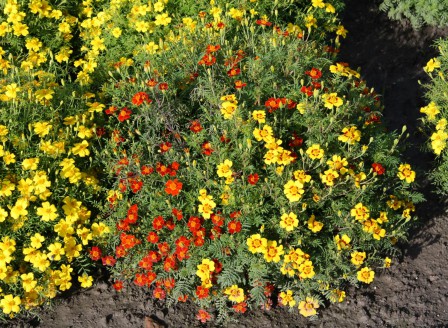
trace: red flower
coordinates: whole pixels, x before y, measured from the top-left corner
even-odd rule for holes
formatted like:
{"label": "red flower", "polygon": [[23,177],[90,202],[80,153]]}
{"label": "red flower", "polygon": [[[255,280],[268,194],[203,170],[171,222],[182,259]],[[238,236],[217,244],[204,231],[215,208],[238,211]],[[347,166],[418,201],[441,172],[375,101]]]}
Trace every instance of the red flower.
{"label": "red flower", "polygon": [[159,162],[156,165],[156,170],[162,177],[171,172],[170,168],[164,165]]}
{"label": "red flower", "polygon": [[99,137],[101,137],[106,134],[106,129],[103,127],[97,127],[96,130],[96,135]]}
{"label": "red flower", "polygon": [[241,72],[240,68],[231,68],[231,69],[227,71],[227,75],[230,77],[232,77],[240,74]]}
{"label": "red flower", "polygon": [[202,129],[203,131],[203,128],[198,120],[196,120],[192,122],[190,126],[190,130],[194,133],[199,133]]}
{"label": "red flower", "polygon": [[150,175],[154,170],[153,168],[145,165],[144,164],[141,168],[141,174],[144,175]]}
{"label": "red flower", "polygon": [[141,241],[131,234],[127,234],[123,232],[123,233],[120,234],[121,245],[126,249],[130,249],[137,245],[141,243]]}
{"label": "red flower", "polygon": [[139,179],[129,179],[130,185],[131,190],[135,193],[136,193],[142,188],[143,184],[143,182]]}
{"label": "red flower", "polygon": [[222,271],[223,267],[222,263],[217,259],[212,259],[215,265],[215,269],[214,273],[217,274],[218,274]]}
{"label": "red flower", "polygon": [[286,103],[286,98],[283,103],[283,99],[279,98],[275,98],[271,97],[265,102],[265,106],[269,113],[271,113],[280,108],[280,106],[284,103]]}
{"label": "red flower", "polygon": [[138,273],[135,275],[134,284],[141,287],[146,285],[147,283],[147,278],[145,274],[141,273]]}
{"label": "red flower", "polygon": [[107,115],[111,115],[117,111],[119,109],[115,106],[110,106],[109,108],[105,110],[105,112]]}
{"label": "red flower", "polygon": [[167,220],[165,224],[166,228],[171,231],[173,231],[175,227],[175,226],[174,222],[172,218],[171,218]]}
{"label": "red flower", "polygon": [[241,215],[241,211],[235,211],[230,214],[230,218],[234,219],[240,217]]}
{"label": "red flower", "polygon": [[175,180],[168,180],[165,185],[165,192],[170,195],[175,196],[177,196],[180,192],[182,190],[182,186],[183,184],[177,179],[173,179]]}
{"label": "red flower", "polygon": [[158,217],[154,218],[152,225],[155,230],[160,230],[164,227],[165,223],[165,221],[162,216],[156,216]]}
{"label": "red flower", "polygon": [[232,307],[235,311],[236,312],[241,313],[245,313],[247,310],[247,303],[243,301],[244,302],[237,303],[237,304],[232,306]]}
{"label": "red flower", "polygon": [[164,279],[163,282],[164,285],[166,290],[169,291],[171,291],[175,286],[175,279],[173,278],[166,278],[168,279]]}
{"label": "red flower", "polygon": [[151,231],[146,238],[148,242],[155,244],[159,241],[159,237],[157,233],[152,231]]}
{"label": "red flower", "polygon": [[221,46],[220,48],[220,45],[208,45],[206,49],[206,52],[207,54],[215,52],[219,50],[220,50]]}
{"label": "red flower", "polygon": [[258,182],[259,178],[258,174],[256,173],[254,174],[250,174],[248,177],[248,183],[252,185],[254,185]]}
{"label": "red flower", "polygon": [[272,23],[263,19],[258,19],[257,21],[256,19],[256,24],[262,26],[268,26],[268,27],[272,25]]}
{"label": "red flower", "polygon": [[122,245],[118,245],[115,249],[115,257],[118,258],[116,259],[121,258],[127,255],[127,250]]}
{"label": "red flower", "polygon": [[210,156],[214,151],[211,146],[211,143],[207,141],[205,142],[201,145],[202,151],[203,154],[207,156]]}
{"label": "red flower", "polygon": [[168,84],[164,82],[162,83],[160,83],[159,86],[159,90],[164,91],[166,91],[168,88]]}
{"label": "red flower", "polygon": [[235,88],[237,89],[241,89],[246,86],[247,86],[247,83],[242,82],[241,80],[237,80],[236,82],[235,80]]}
{"label": "red flower", "polygon": [[147,255],[147,257],[152,263],[156,263],[160,261],[161,259],[161,255],[156,251],[149,251]]}
{"label": "red flower", "polygon": [[170,150],[172,146],[173,145],[169,142],[164,142],[166,143],[162,143],[158,146],[160,147],[160,152],[163,153],[164,153]]}
{"label": "red flower", "polygon": [[300,90],[301,92],[305,94],[309,97],[313,95],[313,93],[312,86],[302,86]]}
{"label": "red flower", "polygon": [[120,220],[116,225],[117,230],[124,231],[129,231],[130,229],[129,222],[128,224],[127,220]]}
{"label": "red flower", "polygon": [[188,249],[189,248],[176,248],[175,254],[176,254],[178,260],[181,261],[189,258]]}
{"label": "red flower", "polygon": [[164,262],[163,267],[164,267],[164,271],[168,272],[171,270],[176,270],[176,258],[174,254],[172,255],[167,257]]}
{"label": "red flower", "polygon": [[181,302],[186,302],[188,299],[188,295],[182,295],[178,297],[178,301]]}
{"label": "red flower", "polygon": [[121,291],[123,289],[124,285],[123,286],[123,281],[118,280],[116,281],[115,281],[113,285],[112,285],[115,290],[117,291]]}
{"label": "red flower", "polygon": [[209,289],[202,286],[198,286],[196,289],[196,294],[199,300],[200,299],[204,299],[208,297],[209,295]]}
{"label": "red flower", "polygon": [[157,277],[156,273],[155,273],[151,271],[150,271],[146,273],[147,286],[149,287]]}
{"label": "red flower", "polygon": [[224,133],[222,136],[221,134],[220,141],[223,143],[228,143],[232,140],[229,138],[228,139]]}
{"label": "red flower", "polygon": [[147,254],[146,256],[142,258],[142,259],[138,264],[138,266],[146,270],[151,270],[153,265],[153,263],[151,259]]}
{"label": "red flower", "polygon": [[163,256],[161,257],[165,257],[169,254],[170,250],[169,244],[166,242],[162,242],[157,245],[161,255]]}
{"label": "red flower", "polygon": [[158,287],[156,287],[153,292],[153,294],[154,298],[161,299],[165,299],[166,295],[166,293],[162,288]]}
{"label": "red flower", "polygon": [[210,54],[205,54],[198,63],[200,65],[212,66],[215,62],[216,64],[216,57]]}
{"label": "red flower", "polygon": [[233,220],[228,223],[228,230],[230,234],[232,234],[237,233],[241,231],[242,226],[241,222],[234,220]]}
{"label": "red flower", "polygon": [[190,244],[191,241],[186,237],[185,236],[181,236],[175,241],[176,247],[181,248],[188,248]]}
{"label": "red flower", "polygon": [[118,120],[121,122],[122,122],[130,118],[130,116],[132,113],[133,112],[126,107],[124,107],[120,112],[118,116]]}
{"label": "red flower", "polygon": [[200,309],[196,317],[199,320],[203,323],[205,323],[211,319],[211,315],[206,311],[202,309]]}
{"label": "red flower", "polygon": [[97,260],[101,259],[102,253],[100,248],[96,246],[93,246],[89,251],[90,257],[93,261],[97,261]]}
{"label": "red flower", "polygon": [[313,79],[318,79],[322,76],[322,72],[318,69],[313,67],[310,71],[306,71],[305,74],[309,76]]}
{"label": "red flower", "polygon": [[151,80],[146,81],[146,85],[152,89],[159,83],[154,79],[149,79]]}
{"label": "red flower", "polygon": [[138,92],[133,96],[132,101],[132,103],[137,106],[139,106],[145,102],[147,103],[151,103],[152,101],[149,97],[149,95],[145,92]]}
{"label": "red flower", "polygon": [[224,219],[221,215],[217,214],[212,214],[211,217],[211,219],[214,225],[220,227],[222,227],[224,224]]}
{"label": "red flower", "polygon": [[191,232],[193,233],[199,230],[201,227],[202,226],[201,221],[198,217],[190,217],[189,221],[188,221],[187,225]]}
{"label": "red flower", "polygon": [[381,175],[385,173],[385,168],[379,163],[373,163],[372,166],[374,172],[378,174],[376,175]]}
{"label": "red flower", "polygon": [[102,258],[102,264],[105,266],[114,266],[116,262],[116,259],[112,256],[108,255],[110,256],[106,256]]}
{"label": "red flower", "polygon": [[179,221],[183,218],[183,214],[182,211],[175,208],[173,208],[172,213],[177,219]]}
{"label": "red flower", "polygon": [[293,138],[291,142],[290,140],[289,146],[292,147],[298,147],[302,146],[303,142],[303,138],[300,138],[294,131],[293,133]]}

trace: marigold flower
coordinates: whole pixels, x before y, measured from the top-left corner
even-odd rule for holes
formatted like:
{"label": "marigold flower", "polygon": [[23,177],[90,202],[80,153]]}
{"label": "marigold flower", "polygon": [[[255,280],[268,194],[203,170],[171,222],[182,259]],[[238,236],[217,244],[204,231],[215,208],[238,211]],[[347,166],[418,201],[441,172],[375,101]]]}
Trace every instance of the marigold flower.
{"label": "marigold flower", "polygon": [[350,237],[345,234],[341,236],[337,235],[334,238],[337,248],[339,251],[343,249],[347,249],[350,248],[350,244],[351,240]]}
{"label": "marigold flower", "polygon": [[323,183],[330,187],[334,185],[334,180],[336,180],[339,176],[338,172],[334,170],[330,169],[325,171],[324,170],[324,174],[320,174],[321,179]]}
{"label": "marigold flower", "polygon": [[421,108],[420,111],[422,113],[426,114],[428,119],[428,120],[433,121],[437,118],[436,117],[440,112],[439,108],[435,102],[431,101],[428,105]]}
{"label": "marigold flower", "polygon": [[20,311],[21,300],[19,296],[15,296],[11,294],[8,294],[3,297],[0,302],[0,307],[1,307],[4,314],[17,313]]}
{"label": "marigold flower", "polygon": [[271,262],[278,263],[280,260],[280,256],[284,254],[283,245],[278,245],[277,247],[277,242],[275,241],[268,241],[265,249],[264,250],[264,257],[267,262]]}
{"label": "marigold flower", "polygon": [[222,177],[227,178],[232,176],[232,173],[231,168],[233,164],[231,160],[226,159],[223,163],[218,164],[217,169],[217,173],[219,177]]}
{"label": "marigold flower", "polygon": [[123,122],[128,119],[129,119],[132,113],[132,111],[126,107],[124,107],[120,112],[118,116],[118,120],[121,122]]}
{"label": "marigold flower", "polygon": [[260,234],[255,234],[251,236],[247,239],[246,243],[250,252],[255,253],[264,253],[267,247],[267,240],[266,238],[262,238]]}
{"label": "marigold flower", "polygon": [[374,172],[378,175],[381,175],[385,173],[385,168],[379,163],[374,163],[372,164],[373,172]]}
{"label": "marigold flower", "polygon": [[177,179],[173,179],[175,180],[168,180],[165,185],[165,192],[170,195],[175,196],[176,196],[179,194],[182,189],[183,184]]}
{"label": "marigold flower", "polygon": [[280,303],[285,306],[294,307],[296,303],[296,302],[293,297],[293,292],[290,290],[285,291],[287,292],[282,291],[279,296]]}
{"label": "marigold flower", "polygon": [[329,93],[331,94],[326,94],[322,95],[322,99],[324,100],[324,107],[331,109],[339,107],[343,105],[343,101],[342,98],[338,97],[337,93]]}
{"label": "marigold flower", "polygon": [[318,79],[322,76],[322,72],[318,69],[313,67],[310,71],[306,71],[305,74],[309,76],[313,79]]}
{"label": "marigold flower", "polygon": [[295,202],[299,201],[304,193],[303,184],[298,181],[289,180],[284,186],[284,193],[290,202]]}
{"label": "marigold flower", "polygon": [[211,315],[206,311],[202,309],[201,308],[198,312],[198,315],[197,313],[196,318],[202,322],[202,323],[206,323],[207,321],[211,320]]}
{"label": "marigold flower", "polygon": [[317,300],[313,298],[309,297],[306,297],[305,301],[300,301],[298,308],[301,311],[299,311],[304,317],[308,317],[316,314],[317,313],[316,309],[320,307]]}
{"label": "marigold flower", "polygon": [[224,294],[228,295],[230,301],[238,303],[243,302],[245,299],[245,297],[243,289],[238,287],[237,285],[232,285],[224,290]]}
{"label": "marigold flower", "polygon": [[363,282],[367,284],[370,284],[374,279],[375,272],[369,268],[367,267],[365,267],[363,268],[357,272],[357,277],[358,281]]}
{"label": "marigold flower", "polygon": [[370,214],[370,212],[368,208],[361,203],[357,203],[354,208],[352,208],[350,212],[351,216],[355,217],[355,219],[361,222],[362,222],[368,219]]}
{"label": "marigold flower", "polygon": [[252,174],[251,173],[248,177],[248,183],[252,185],[254,185],[258,182],[259,178],[258,174],[256,173]]}
{"label": "marigold flower", "polygon": [[408,183],[412,183],[415,179],[416,174],[414,170],[413,172],[411,169],[411,166],[408,164],[400,164],[397,175],[400,179],[400,180],[404,180]]}
{"label": "marigold flower", "polygon": [[312,159],[321,159],[324,155],[324,150],[320,148],[320,145],[318,144],[313,144],[313,145],[309,147],[306,151],[306,154]]}
{"label": "marigold flower", "polygon": [[361,133],[357,128],[356,126],[350,126],[352,127],[347,127],[343,128],[342,133],[338,138],[339,141],[345,142],[351,145],[356,143],[360,141],[361,137]]}
{"label": "marigold flower", "polygon": [[236,220],[233,220],[228,223],[228,230],[229,234],[233,234],[237,233],[241,231],[242,226],[241,222],[240,222]]}
{"label": "marigold flower", "polygon": [[282,215],[280,223],[280,227],[284,229],[289,232],[294,230],[298,225],[297,215],[292,212],[288,213],[290,214],[285,213]]}
{"label": "marigold flower", "polygon": [[351,253],[351,261],[354,265],[358,266],[362,265],[366,257],[366,253],[364,252],[360,252],[356,251]]}
{"label": "marigold flower", "polygon": [[315,215],[311,215],[307,222],[308,229],[315,233],[319,232],[323,228],[324,224],[321,222],[315,220]]}
{"label": "marigold flower", "polygon": [[202,286],[198,286],[196,289],[196,294],[198,298],[199,299],[203,299],[208,297],[209,295],[209,288],[205,288]]}

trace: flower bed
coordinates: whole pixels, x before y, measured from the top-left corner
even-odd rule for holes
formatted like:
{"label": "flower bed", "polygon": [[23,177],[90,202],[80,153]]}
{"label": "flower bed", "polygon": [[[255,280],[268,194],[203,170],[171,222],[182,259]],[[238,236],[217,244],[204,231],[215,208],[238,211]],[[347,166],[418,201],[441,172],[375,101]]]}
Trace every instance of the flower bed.
{"label": "flower bed", "polygon": [[[13,315],[69,288],[75,277],[84,288],[92,283],[89,258],[110,268],[116,290],[126,289],[128,282],[150,289],[155,298],[176,302],[191,299],[201,306],[198,318],[205,323],[213,312],[219,321],[227,319],[229,311],[242,312],[257,305],[268,309],[275,303],[297,309],[304,316],[314,316],[325,301],[342,302],[347,284],[372,283],[376,269],[389,266],[396,242],[404,237],[420,195],[411,190],[416,174],[409,165],[400,161],[400,135],[386,132],[381,123],[381,106],[378,96],[359,79],[359,73],[335,59],[340,38],[347,33],[336,16],[341,4],[313,0],[311,4],[298,1],[275,3],[259,1],[203,2],[181,7],[178,2],[126,3],[117,0],[95,5],[87,1],[76,12],[69,6],[60,16],[42,5],[29,6],[27,15],[56,16],[63,46],[48,38],[50,52],[40,51],[39,40],[27,40],[23,33],[5,40],[11,59],[2,59],[1,98],[5,104],[0,127],[2,164],[0,289],[0,305],[5,315]],[[20,15],[19,5],[10,2],[5,16]],[[283,22],[297,9],[293,23]]]}

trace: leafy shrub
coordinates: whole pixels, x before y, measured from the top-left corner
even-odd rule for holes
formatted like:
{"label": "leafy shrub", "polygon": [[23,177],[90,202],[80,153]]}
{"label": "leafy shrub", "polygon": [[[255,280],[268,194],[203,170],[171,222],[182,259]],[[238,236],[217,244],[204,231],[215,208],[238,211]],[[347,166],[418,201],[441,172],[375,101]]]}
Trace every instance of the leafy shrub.
{"label": "leafy shrub", "polygon": [[388,16],[393,19],[398,20],[406,19],[410,21],[411,25],[415,28],[419,28],[424,25],[439,26],[448,26],[448,18],[446,14],[448,11],[448,3],[443,0],[385,0],[380,4],[380,9],[387,12]]}
{"label": "leafy shrub", "polygon": [[438,57],[430,59],[424,69],[431,78],[431,82],[425,86],[427,87],[426,96],[428,104],[420,109],[421,113],[425,114],[422,120],[422,124],[431,134],[429,138],[428,146],[437,157],[435,169],[431,172],[429,176],[436,186],[439,193],[444,195],[448,194],[448,155],[446,149],[446,141],[448,137],[446,130],[446,125],[448,117],[448,99],[447,95],[448,89],[446,78],[448,71],[448,41],[442,39],[436,42],[440,52]]}
{"label": "leafy shrub", "polygon": [[[347,284],[372,283],[375,269],[388,266],[397,240],[404,238],[407,225],[421,196],[409,189],[416,176],[411,167],[400,160],[399,136],[385,131],[381,124],[381,105],[377,95],[359,79],[359,73],[342,63],[335,62],[334,48],[329,45],[329,38],[345,34],[335,14],[319,7],[319,1],[313,1],[314,6],[298,12],[296,24],[273,24],[268,18],[251,17],[249,7],[244,13],[237,4],[251,5],[243,1],[221,6],[215,1],[200,13],[203,18],[178,25],[169,32],[172,37],[159,44],[157,51],[134,51],[132,58],[123,58],[109,74],[113,80],[103,86],[104,95],[109,101],[104,124],[109,140],[95,157],[99,166],[103,165],[113,187],[108,193],[108,202],[102,211],[113,231],[109,239],[92,247],[93,258],[110,267],[117,290],[121,290],[127,281],[152,290],[154,297],[174,302],[192,299],[203,308],[197,315],[204,322],[211,317],[206,308],[216,308],[219,320],[225,319],[229,308],[244,313],[247,307],[269,307],[278,300],[281,305],[299,308],[301,315],[312,316],[324,301],[342,302]],[[150,34],[139,34],[139,45],[147,45],[154,40]]]}

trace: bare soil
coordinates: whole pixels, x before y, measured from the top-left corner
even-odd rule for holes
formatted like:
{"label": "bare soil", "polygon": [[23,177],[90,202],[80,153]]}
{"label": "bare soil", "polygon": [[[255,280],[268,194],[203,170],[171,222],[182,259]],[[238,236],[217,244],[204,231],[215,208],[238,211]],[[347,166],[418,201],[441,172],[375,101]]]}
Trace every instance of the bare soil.
{"label": "bare soil", "polygon": [[[421,189],[428,201],[418,208],[419,224],[410,233],[410,242],[401,246],[403,256],[394,259],[392,268],[378,273],[375,280],[371,285],[361,288],[352,288],[347,293],[347,301],[321,309],[318,320],[311,322],[300,315],[296,309],[292,314],[284,309],[248,311],[245,315],[236,316],[237,322],[226,327],[282,327],[286,328],[305,327],[448,327],[448,226],[446,201],[432,194],[431,185],[421,179]],[[409,150],[407,161],[413,165],[421,177],[434,163],[431,155],[422,151],[424,137],[418,127],[419,108],[425,104],[424,91],[417,81],[428,82],[422,67],[437,53],[432,45],[434,40],[442,36],[448,36],[448,31],[429,27],[416,32],[405,22],[390,21],[385,14],[378,10],[378,0],[348,0],[343,23],[350,33],[343,42],[339,60],[349,63],[352,68],[362,67],[362,76],[383,98],[388,129],[401,129],[402,125],[407,125],[412,145]],[[202,327],[195,317],[197,309],[193,304],[182,304],[169,309],[155,301],[140,288],[130,288],[123,294],[116,293],[107,281],[99,281],[93,288],[75,293],[58,301],[51,309],[40,310],[38,317],[27,321],[17,321],[10,327],[74,328],[101,327],[143,327],[147,328],[170,327]]]}

